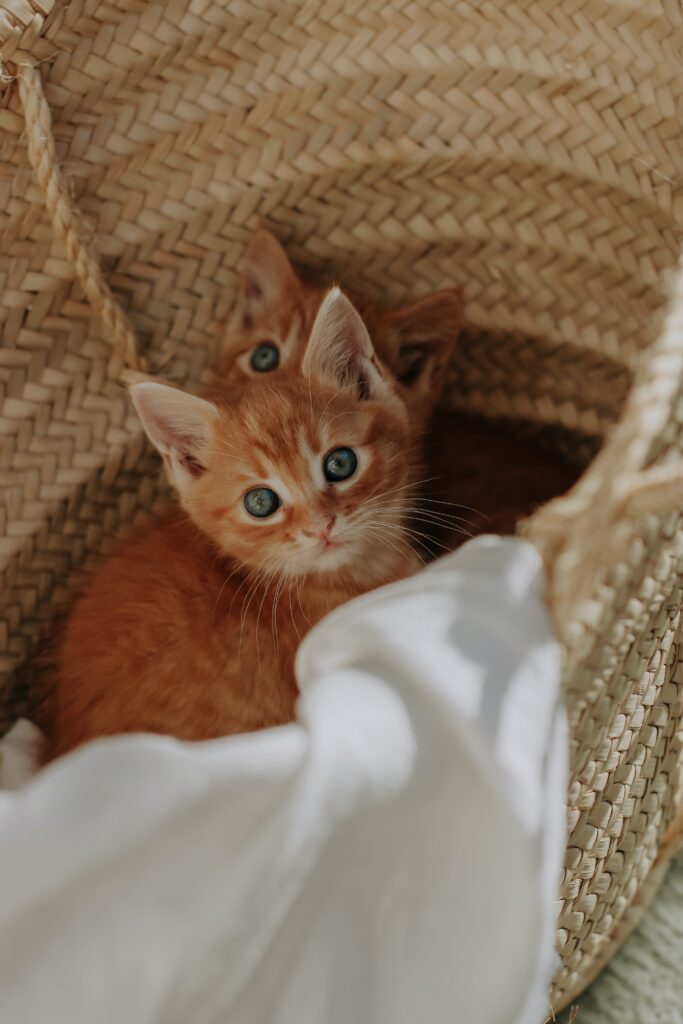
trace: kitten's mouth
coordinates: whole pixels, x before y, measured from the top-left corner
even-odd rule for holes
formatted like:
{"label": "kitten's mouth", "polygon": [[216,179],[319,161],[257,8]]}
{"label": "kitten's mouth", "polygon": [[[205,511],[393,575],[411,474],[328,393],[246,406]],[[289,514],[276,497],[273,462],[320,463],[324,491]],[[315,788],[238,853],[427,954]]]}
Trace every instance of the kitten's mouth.
{"label": "kitten's mouth", "polygon": [[354,546],[351,538],[340,539],[334,538],[318,538],[318,542],[302,553],[297,567],[302,573],[326,574],[333,573],[349,565],[355,559]]}
{"label": "kitten's mouth", "polygon": [[316,541],[305,548],[301,553],[300,567],[306,571],[318,571],[326,573],[347,563],[353,554],[353,546],[351,537],[319,536]]}

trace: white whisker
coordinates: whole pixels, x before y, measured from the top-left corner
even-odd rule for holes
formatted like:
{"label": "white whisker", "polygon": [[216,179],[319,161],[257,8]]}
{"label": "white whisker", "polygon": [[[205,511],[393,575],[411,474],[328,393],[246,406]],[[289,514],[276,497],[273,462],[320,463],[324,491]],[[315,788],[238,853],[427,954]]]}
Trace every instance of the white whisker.
{"label": "white whisker", "polygon": [[[265,569],[260,569],[253,584],[250,587],[243,600],[241,612],[240,629],[240,635],[238,653],[241,653],[242,643],[247,614],[253,598],[256,593],[261,582],[267,574]],[[258,637],[256,637],[257,641],[257,651],[258,649]]]}
{"label": "white whisker", "polygon": [[292,604],[292,585],[294,581],[294,576],[290,572],[289,585],[288,595],[290,614],[292,624],[297,634],[298,640],[301,641],[301,635],[295,620]]}

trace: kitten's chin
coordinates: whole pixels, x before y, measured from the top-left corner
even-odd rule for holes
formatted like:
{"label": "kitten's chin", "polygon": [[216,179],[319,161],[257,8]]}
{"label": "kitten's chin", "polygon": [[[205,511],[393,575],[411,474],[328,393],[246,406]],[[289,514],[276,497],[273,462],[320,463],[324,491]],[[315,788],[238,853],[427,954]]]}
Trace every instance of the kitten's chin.
{"label": "kitten's chin", "polygon": [[321,584],[326,582],[337,583],[343,580],[356,586],[371,587],[378,584],[397,572],[397,563],[405,562],[405,555],[390,550],[368,551],[365,545],[346,542],[326,548],[318,549],[297,560],[287,568],[295,574],[319,580]]}
{"label": "kitten's chin", "polygon": [[295,560],[294,571],[301,575],[320,575],[341,570],[350,566],[358,559],[358,555],[354,553],[350,545],[342,543],[338,543],[325,548],[320,548],[302,558]]}
{"label": "kitten's chin", "polygon": [[364,566],[367,571],[367,557],[357,546],[348,541],[338,541],[325,545],[321,544],[296,552],[285,558],[278,568],[286,575],[301,578],[319,579],[322,583],[325,576],[344,575],[356,576],[359,569]]}

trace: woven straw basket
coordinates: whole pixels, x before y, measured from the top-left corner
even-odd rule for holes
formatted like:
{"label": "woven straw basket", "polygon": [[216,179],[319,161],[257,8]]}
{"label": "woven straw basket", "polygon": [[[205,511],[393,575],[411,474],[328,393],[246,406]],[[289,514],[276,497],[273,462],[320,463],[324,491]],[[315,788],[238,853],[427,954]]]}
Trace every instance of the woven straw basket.
{"label": "woven straw basket", "polygon": [[565,647],[565,689],[573,737],[566,863],[560,898],[555,1008],[565,1004],[593,977],[638,919],[680,837],[683,773],[681,626],[683,469],[683,277],[675,275],[683,224],[683,14],[678,0],[325,0],[0,0],[0,162],[1,482],[5,498],[0,535],[0,662],[5,726],[28,705],[26,664],[52,614],[66,602],[72,569],[99,555],[116,531],[159,506],[164,490],[120,380],[138,369],[178,381],[197,379],[220,345],[243,251],[254,227],[265,218],[300,264],[325,269],[366,294],[397,302],[455,282],[465,287],[468,326],[452,369],[451,403],[534,431],[586,461],[600,449],[571,494],[541,509],[524,528],[548,566],[548,600]]}

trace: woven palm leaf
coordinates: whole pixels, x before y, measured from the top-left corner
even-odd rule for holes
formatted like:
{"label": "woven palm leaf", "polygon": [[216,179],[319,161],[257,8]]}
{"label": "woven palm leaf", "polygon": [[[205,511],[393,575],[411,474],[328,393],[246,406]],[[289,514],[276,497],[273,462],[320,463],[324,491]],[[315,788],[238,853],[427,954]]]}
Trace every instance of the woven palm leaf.
{"label": "woven palm leaf", "polygon": [[195,382],[219,350],[247,240],[265,219],[299,264],[331,272],[349,286],[386,301],[401,301],[456,282],[465,287],[468,327],[453,364],[448,400],[454,407],[534,429],[583,460],[600,448],[571,494],[540,510],[523,528],[546,560],[549,604],[565,647],[564,684],[572,732],[567,854],[560,896],[558,947],[561,960],[551,999],[560,1008],[587,984],[637,921],[680,838],[683,765],[681,634],[683,281],[676,274],[683,232],[683,11],[674,0],[449,0],[262,0],[0,0],[0,332],[0,481],[4,500],[0,533],[0,693],[5,727],[31,704],[31,657],[51,618],[66,605],[75,570],[101,555],[114,535],[161,506],[164,488],[120,381],[141,370],[180,382]]}

